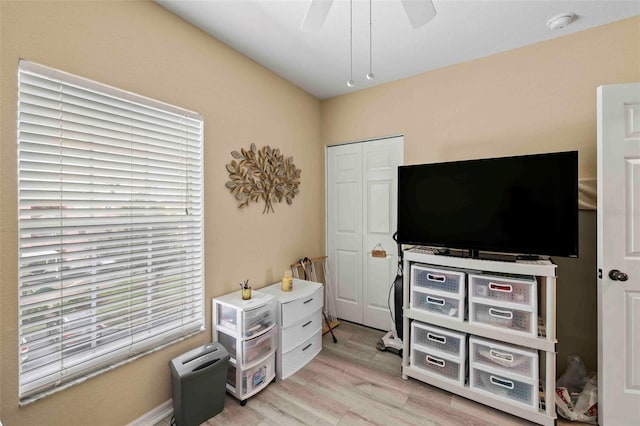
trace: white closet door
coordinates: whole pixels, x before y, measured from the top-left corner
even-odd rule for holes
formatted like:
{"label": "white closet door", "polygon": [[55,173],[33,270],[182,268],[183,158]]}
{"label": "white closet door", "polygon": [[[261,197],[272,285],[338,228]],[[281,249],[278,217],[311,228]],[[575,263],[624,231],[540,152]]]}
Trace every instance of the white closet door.
{"label": "white closet door", "polygon": [[[377,329],[388,330],[393,327],[389,308],[393,309],[393,299],[389,300],[389,289],[397,273],[397,263],[398,259],[397,246],[392,237],[396,230],[397,220],[397,167],[403,163],[403,137],[392,138],[362,143],[363,153],[363,254],[364,258],[363,281],[363,324]],[[382,247],[386,252],[386,257],[372,257],[372,250],[377,247]]]}
{"label": "white closet door", "polygon": [[327,247],[330,269],[338,318],[362,324],[362,149],[359,143],[339,146],[329,147],[327,158]]}
{"label": "white closet door", "polygon": [[[397,191],[397,168],[403,162],[403,136],[379,140],[328,147],[327,153],[327,250],[338,318],[385,330],[391,328],[392,324],[388,302],[389,290],[397,271],[397,249],[392,237],[396,227]],[[387,257],[372,257],[371,252],[379,243],[387,253]]]}

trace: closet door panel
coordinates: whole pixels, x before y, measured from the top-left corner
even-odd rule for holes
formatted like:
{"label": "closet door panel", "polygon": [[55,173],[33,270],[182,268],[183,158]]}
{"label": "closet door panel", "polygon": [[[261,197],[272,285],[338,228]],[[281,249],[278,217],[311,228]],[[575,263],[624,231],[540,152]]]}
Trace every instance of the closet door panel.
{"label": "closet door panel", "polygon": [[362,158],[361,147],[357,144],[352,144],[332,147],[328,149],[327,162],[327,248],[329,259],[329,268],[338,317],[353,322],[362,323],[362,177]]}

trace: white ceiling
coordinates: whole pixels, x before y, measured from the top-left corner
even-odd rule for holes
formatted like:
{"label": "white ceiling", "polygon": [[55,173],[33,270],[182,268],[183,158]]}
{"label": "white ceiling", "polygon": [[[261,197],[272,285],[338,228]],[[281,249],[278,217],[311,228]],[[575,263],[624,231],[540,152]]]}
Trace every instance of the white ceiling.
{"label": "white ceiling", "polygon": [[[399,0],[372,0],[372,70],[376,77],[373,82],[364,77],[369,71],[369,0],[353,0],[353,78],[356,87],[350,88],[345,85],[350,75],[349,0],[335,0],[321,31],[314,33],[301,32],[299,28],[309,4],[309,0],[155,0],[162,6],[320,99],[336,96],[440,68],[565,35],[640,14],[640,0],[434,0],[437,16],[421,28],[413,30]],[[546,24],[552,16],[570,11],[578,18],[563,30],[550,30]]]}

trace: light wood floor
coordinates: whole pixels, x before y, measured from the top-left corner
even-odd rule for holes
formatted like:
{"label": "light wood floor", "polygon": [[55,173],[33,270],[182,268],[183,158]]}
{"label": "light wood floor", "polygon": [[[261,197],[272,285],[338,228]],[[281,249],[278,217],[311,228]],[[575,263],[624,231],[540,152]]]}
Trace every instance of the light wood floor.
{"label": "light wood floor", "polygon": [[[248,400],[244,407],[235,399],[227,394],[224,411],[202,424],[211,426],[254,425],[423,425],[530,425],[531,423],[452,394],[413,379],[403,380],[400,373],[401,358],[389,352],[378,351],[374,345],[385,333],[357,325],[343,322],[334,331],[339,343],[333,343],[329,333],[323,336],[323,349],[313,361],[288,379],[270,384],[267,388]],[[170,419],[165,419],[156,426],[167,426]],[[558,420],[559,425],[568,424]]]}

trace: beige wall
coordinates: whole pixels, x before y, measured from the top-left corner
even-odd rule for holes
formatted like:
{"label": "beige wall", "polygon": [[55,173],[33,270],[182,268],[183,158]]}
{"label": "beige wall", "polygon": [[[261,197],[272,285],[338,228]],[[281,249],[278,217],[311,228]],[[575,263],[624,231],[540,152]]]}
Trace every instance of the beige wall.
{"label": "beige wall", "polygon": [[322,140],[327,145],[394,134],[405,134],[405,163],[410,164],[579,149],[579,173],[581,177],[596,177],[596,88],[602,84],[640,81],[640,18],[636,17],[582,32],[438,70],[325,101],[322,105]]}
{"label": "beige wall", "polygon": [[[615,23],[503,53],[438,70],[325,101],[322,105],[322,142],[327,145],[394,134],[405,134],[405,164],[412,164],[570,150],[579,150],[579,177],[596,177],[596,87],[605,84],[640,81],[640,18],[636,17]],[[580,212],[580,259],[554,258],[558,266],[558,372],[564,371],[567,354],[577,353],[583,358],[588,368],[594,371],[597,366],[596,311],[595,212]]]}
{"label": "beige wall", "polygon": [[[323,178],[323,150],[320,140],[320,101],[198,30],[152,2],[79,2],[16,2],[1,0],[0,5],[1,81],[0,163],[1,167],[0,274],[0,418],[5,426],[30,425],[125,424],[171,398],[168,360],[211,339],[210,328],[204,333],[23,408],[18,407],[17,325],[16,128],[16,83],[18,59],[23,58],[202,113],[205,120],[205,211],[206,299],[237,289],[239,280],[248,278],[256,288],[275,282],[294,259],[322,254],[324,245]],[[302,169],[301,192],[292,205],[275,204],[275,214],[262,215],[262,204],[240,211],[224,185],[227,179],[225,164],[231,160],[230,151],[248,146],[251,142],[280,148],[283,153],[293,156],[297,166]],[[212,314],[207,302],[207,325]]]}

